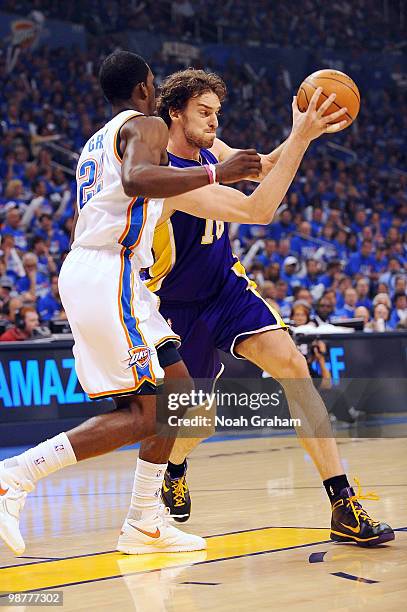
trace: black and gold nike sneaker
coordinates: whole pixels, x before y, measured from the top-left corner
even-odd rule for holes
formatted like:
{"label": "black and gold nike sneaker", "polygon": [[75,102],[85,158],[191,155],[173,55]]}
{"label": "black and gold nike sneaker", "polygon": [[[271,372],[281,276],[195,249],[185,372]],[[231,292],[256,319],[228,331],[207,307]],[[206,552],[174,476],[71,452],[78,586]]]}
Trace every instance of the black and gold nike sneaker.
{"label": "black and gold nike sneaker", "polygon": [[191,511],[191,500],[188,486],[186,478],[187,465],[185,461],[185,466],[183,475],[172,479],[170,472],[166,469],[161,493],[164,504],[170,509],[170,515],[178,522],[185,522],[189,519]]}
{"label": "black and gold nike sneaker", "polygon": [[358,500],[378,500],[379,498],[375,493],[371,492],[362,495],[359,481],[355,478],[358,489],[357,493],[350,487],[342,489],[339,496],[332,502],[331,540],[338,542],[355,542],[360,546],[375,546],[393,540],[395,536],[393,529],[385,523],[373,520],[362,507]]}

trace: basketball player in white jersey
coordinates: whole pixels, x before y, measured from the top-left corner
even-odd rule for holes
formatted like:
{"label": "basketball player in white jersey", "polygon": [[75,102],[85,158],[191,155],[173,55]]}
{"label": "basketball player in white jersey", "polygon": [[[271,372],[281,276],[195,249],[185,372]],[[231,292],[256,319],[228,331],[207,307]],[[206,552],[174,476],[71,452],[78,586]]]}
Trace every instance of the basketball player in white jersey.
{"label": "basketball player in white jersey", "polygon": [[[91,398],[115,397],[116,410],[93,418],[67,433],[62,433],[19,455],[0,462],[0,536],[17,555],[26,549],[19,528],[19,516],[27,495],[39,479],[78,461],[109,452],[124,445],[144,440],[137,464],[130,507],[119,538],[118,550],[131,554],[201,550],[206,547],[204,539],[183,532],[170,525],[159,497],[164,475],[175,434],[162,436],[157,445],[155,392],[166,364],[166,351],[173,354],[179,341],[157,310],[156,298],[140,283],[139,268],[151,266],[152,233],[156,222],[170,210],[179,209],[199,216],[248,223],[269,223],[284,196],[312,139],[327,131],[329,123],[342,115],[342,111],[323,118],[331,98],[316,111],[319,89],[305,114],[299,113],[295,101],[293,130],[275,167],[250,197],[230,188],[213,185],[198,189],[215,181],[232,182],[246,176],[259,175],[260,159],[255,151],[240,151],[231,158],[215,167],[198,167],[185,170],[159,165],[167,162],[166,149],[169,131],[162,120],[148,116],[154,109],[153,75],[144,60],[134,54],[121,51],[110,55],[101,66],[100,79],[103,91],[113,107],[114,118],[87,142],[78,163],[78,218],[72,250],[63,264],[59,281],[61,297],[74,335],[74,353],[79,381]],[[170,358],[166,374],[189,384],[188,373],[182,361]]]}

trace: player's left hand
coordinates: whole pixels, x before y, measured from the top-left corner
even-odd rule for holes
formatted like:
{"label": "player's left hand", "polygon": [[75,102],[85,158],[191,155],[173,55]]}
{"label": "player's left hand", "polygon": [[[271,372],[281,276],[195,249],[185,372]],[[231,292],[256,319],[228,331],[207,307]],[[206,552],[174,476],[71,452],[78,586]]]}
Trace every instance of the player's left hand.
{"label": "player's left hand", "polygon": [[261,158],[255,149],[247,149],[245,150],[238,150],[224,161],[216,165],[216,171],[219,182],[226,184],[231,183],[250,177],[259,177],[261,170]]}
{"label": "player's left hand", "polygon": [[317,104],[323,89],[319,87],[314,93],[309,104],[308,108],[305,112],[301,112],[298,107],[296,97],[293,98],[292,108],[293,116],[293,123],[292,132],[309,142],[325,133],[333,133],[339,131],[347,124],[347,120],[337,121],[347,113],[347,108],[344,107],[335,112],[325,116],[324,114],[336,98],[336,94],[331,94],[321,105],[317,110]]}

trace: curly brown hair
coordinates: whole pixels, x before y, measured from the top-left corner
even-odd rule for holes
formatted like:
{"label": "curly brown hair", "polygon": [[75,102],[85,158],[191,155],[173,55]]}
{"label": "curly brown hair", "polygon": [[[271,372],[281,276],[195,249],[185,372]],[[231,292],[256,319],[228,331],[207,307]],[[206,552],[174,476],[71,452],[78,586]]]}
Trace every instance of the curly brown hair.
{"label": "curly brown hair", "polygon": [[188,102],[191,98],[199,96],[204,93],[213,92],[218,96],[220,102],[223,102],[227,92],[225,83],[221,77],[214,73],[208,73],[203,70],[191,68],[176,72],[166,78],[161,85],[160,92],[157,102],[157,114],[164,120],[168,127],[171,125],[170,110],[184,110]]}

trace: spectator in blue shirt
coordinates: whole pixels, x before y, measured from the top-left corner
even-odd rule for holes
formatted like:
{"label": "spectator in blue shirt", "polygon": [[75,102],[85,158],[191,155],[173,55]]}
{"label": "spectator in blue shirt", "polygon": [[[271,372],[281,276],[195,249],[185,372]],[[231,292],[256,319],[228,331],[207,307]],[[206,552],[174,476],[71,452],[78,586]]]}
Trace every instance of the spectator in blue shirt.
{"label": "spectator in blue shirt", "polygon": [[390,293],[393,294],[395,290],[396,286],[396,280],[400,275],[401,269],[401,265],[398,257],[391,256],[389,258],[389,262],[387,271],[382,274],[379,278],[379,282],[385,283],[389,288]]}
{"label": "spectator in blue shirt", "polygon": [[55,274],[57,271],[57,267],[52,257],[49,252],[49,248],[46,242],[42,237],[37,235],[33,238],[32,245],[32,252],[37,256],[38,260],[38,271],[47,276],[51,274]]}
{"label": "spectator in blue shirt", "polygon": [[273,255],[275,255],[277,250],[277,242],[272,239],[266,239],[264,242],[264,248],[261,253],[256,257],[264,266],[268,266],[273,260]]}
{"label": "spectator in blue shirt", "polygon": [[59,293],[58,284],[58,276],[54,274],[51,278],[51,288],[49,292],[42,297],[38,299],[37,308],[39,315],[41,321],[48,321],[59,316],[63,309]]}
{"label": "spectator in blue shirt", "polygon": [[49,245],[49,250],[52,255],[59,255],[64,251],[68,250],[69,246],[69,239],[65,233],[53,225],[51,215],[44,213],[39,218],[39,222],[40,228],[35,231],[36,235],[42,237]]}
{"label": "spectator in blue shirt", "polygon": [[306,260],[306,275],[302,280],[302,284],[306,289],[310,289],[319,283],[320,270],[319,267],[319,262],[315,259],[310,258]]}
{"label": "spectator in blue shirt", "polygon": [[375,257],[374,270],[376,273],[380,273],[384,271],[387,267],[388,263],[388,260],[386,254],[386,246],[384,245],[377,245],[375,252]]}
{"label": "spectator in blue shirt", "polygon": [[369,279],[365,278],[361,278],[357,281],[356,285],[357,299],[356,306],[365,306],[369,311],[372,307],[372,302],[369,297],[370,289],[370,284]]}
{"label": "spectator in blue shirt", "polygon": [[335,248],[338,256],[341,260],[346,260],[348,255],[347,242],[348,232],[343,228],[339,228],[335,235],[333,242]]}
{"label": "spectator in blue shirt", "polygon": [[400,263],[401,267],[407,269],[407,255],[406,246],[400,241],[391,245],[389,249],[389,259],[392,257],[396,257]]}
{"label": "spectator in blue shirt", "polygon": [[5,191],[4,196],[0,198],[0,205],[4,203],[6,211],[9,208],[18,208],[22,205],[24,208],[25,204],[24,189],[23,182],[19,179],[13,179],[8,181]]}
{"label": "spectator in blue shirt", "polygon": [[389,326],[395,330],[398,326],[405,328],[407,327],[407,297],[405,293],[396,293],[393,300],[394,308],[391,313],[389,321]]}
{"label": "spectator in blue shirt", "polygon": [[287,293],[288,295],[288,285],[285,281],[280,279],[275,283],[276,296],[275,300],[278,305],[280,313],[283,318],[289,318],[291,311],[291,302],[288,298]]}
{"label": "spectator in blue shirt", "polygon": [[278,263],[282,269],[284,261],[290,254],[290,240],[287,238],[283,238],[279,240],[277,252],[272,257],[272,261]]}
{"label": "spectator in blue shirt", "polygon": [[7,109],[7,112],[4,120],[8,130],[16,132],[24,132],[29,127],[25,123],[21,121],[20,117],[21,113],[20,114],[20,109],[16,103],[10,103]]}
{"label": "spectator in blue shirt", "polygon": [[354,276],[357,274],[368,276],[374,271],[375,267],[375,259],[372,253],[372,249],[373,245],[371,241],[364,240],[362,244],[360,253],[355,253],[350,256],[348,265],[346,266],[345,271],[346,275]]}
{"label": "spectator in blue shirt", "polygon": [[25,275],[16,282],[16,290],[20,293],[29,292],[34,299],[44,296],[49,291],[50,285],[49,277],[38,271],[38,257],[33,253],[26,253],[23,257],[23,263]]}
{"label": "spectator in blue shirt", "polygon": [[292,220],[293,216],[289,209],[284,209],[280,215],[278,222],[271,225],[269,229],[269,237],[273,239],[279,240],[288,236],[297,229]]}
{"label": "spectator in blue shirt", "polygon": [[27,239],[26,234],[24,230],[21,225],[21,217],[22,219],[21,211],[17,207],[13,207],[8,210],[6,214],[6,222],[4,226],[1,231],[2,234],[8,234],[14,236],[14,243],[16,248],[21,251],[27,251]]}
{"label": "spectator in blue shirt", "polygon": [[302,284],[301,280],[297,273],[299,263],[297,258],[293,256],[289,256],[284,260],[281,272],[281,279],[287,282],[289,289],[289,295],[293,295],[292,294],[294,287],[299,286]]}
{"label": "spectator in blue shirt", "polygon": [[335,316],[342,318],[350,318],[354,317],[355,310],[357,302],[357,291],[351,287],[345,290],[344,298],[344,302],[343,307],[335,311]]}
{"label": "spectator in blue shirt", "polygon": [[321,283],[327,289],[331,287],[334,282],[335,278],[341,270],[341,262],[338,260],[333,260],[328,262],[325,274],[321,275],[318,280],[318,283]]}
{"label": "spectator in blue shirt", "polygon": [[329,221],[324,225],[320,239],[323,240],[323,244],[320,248],[320,252],[323,256],[325,261],[328,261],[337,258],[337,254],[334,240],[335,228],[332,222]]}
{"label": "spectator in blue shirt", "polygon": [[314,256],[320,245],[314,241],[311,237],[311,225],[305,221],[300,224],[299,230],[300,236],[294,236],[291,242],[291,249],[294,255],[295,255],[302,259],[311,258]]}
{"label": "spectator in blue shirt", "polygon": [[238,235],[240,241],[247,249],[257,240],[266,238],[266,227],[261,225],[251,225],[243,224],[239,226]]}
{"label": "spectator in blue shirt", "polygon": [[357,236],[359,235],[358,234],[362,233],[363,228],[366,226],[368,217],[366,212],[364,208],[356,210],[355,219],[353,223],[351,225],[352,232]]}
{"label": "spectator in blue shirt", "polygon": [[323,226],[323,212],[322,208],[318,207],[317,207],[313,209],[313,211],[311,223],[311,232],[313,237],[319,237],[320,233],[322,232]]}
{"label": "spectator in blue shirt", "polygon": [[4,263],[6,274],[14,281],[25,273],[19,251],[15,247],[15,240],[13,235],[7,234],[3,234],[1,237],[0,254]]}

